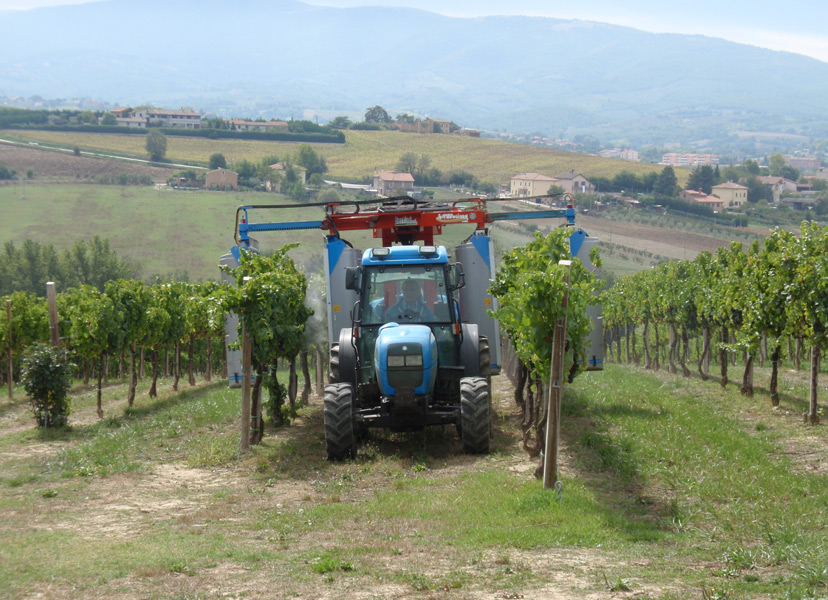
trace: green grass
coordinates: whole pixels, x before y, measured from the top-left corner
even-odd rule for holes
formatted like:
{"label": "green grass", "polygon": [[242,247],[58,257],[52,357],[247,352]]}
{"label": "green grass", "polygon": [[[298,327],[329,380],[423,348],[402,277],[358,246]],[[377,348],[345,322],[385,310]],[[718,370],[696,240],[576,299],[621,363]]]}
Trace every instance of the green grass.
{"label": "green grass", "polygon": [[[131,258],[141,267],[144,279],[153,276],[187,275],[191,280],[206,280],[219,278],[218,260],[235,244],[233,236],[236,210],[239,205],[264,204],[296,204],[283,196],[265,193],[188,192],[147,188],[94,185],[46,185],[30,184],[25,187],[0,186],[0,206],[13,207],[0,222],[0,239],[20,245],[27,239],[54,245],[59,251],[96,235],[109,239],[111,247],[120,255]],[[298,242],[299,246],[290,255],[310,273],[322,271],[323,238],[320,230],[264,233],[257,235],[262,251],[271,252],[287,243]],[[310,211],[256,211],[250,215],[257,222],[322,219],[322,209]],[[509,248],[528,242],[531,233],[517,229],[517,234],[504,226],[495,228],[494,238],[499,248]],[[458,244],[471,233],[471,226],[447,227],[441,241],[450,245]],[[357,247],[370,247],[377,244],[369,232],[349,232],[342,235]]]}
{"label": "green grass", "polygon": [[[291,427],[267,431],[264,442],[240,462],[237,453],[238,392],[216,383],[151,400],[140,394],[135,409],[107,405],[107,419],[45,435],[30,429],[0,436],[0,586],[14,599],[36,590],[102,589],[131,596],[170,595],[188,581],[197,588],[218,584],[223,568],[242,568],[230,578],[237,585],[274,580],[289,582],[284,594],[319,595],[331,589],[392,584],[416,594],[459,589],[472,594],[507,589],[528,597],[555,573],[569,570],[548,557],[582,556],[584,566],[578,575],[591,591],[645,591],[645,597],[676,598],[726,597],[731,598],[801,598],[828,594],[828,551],[824,543],[828,511],[828,488],[825,474],[796,468],[787,451],[804,436],[827,439],[823,429],[803,428],[799,420],[801,384],[791,380],[780,411],[771,413],[764,398],[744,399],[735,387],[722,391],[717,383],[609,366],[605,372],[581,375],[565,392],[562,421],[564,469],[561,501],[531,477],[531,470],[510,468],[527,462],[516,442],[517,417],[505,391],[500,400],[492,455],[463,457],[454,431],[436,429],[414,434],[372,433],[354,462],[326,462],[318,398]],[[205,476],[204,483],[163,484],[155,473],[166,464]],[[92,393],[78,390],[78,418],[92,409]],[[118,385],[107,388],[108,400],[115,403],[125,390]]]}

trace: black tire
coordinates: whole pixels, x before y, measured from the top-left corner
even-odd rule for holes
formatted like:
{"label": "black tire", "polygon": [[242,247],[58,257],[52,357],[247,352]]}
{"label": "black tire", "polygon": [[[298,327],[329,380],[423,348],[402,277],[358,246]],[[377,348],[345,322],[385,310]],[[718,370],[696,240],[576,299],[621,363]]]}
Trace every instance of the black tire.
{"label": "black tire", "polygon": [[468,377],[461,379],[460,384],[461,399],[460,416],[460,435],[464,452],[471,454],[477,454],[488,453],[490,448],[490,436],[491,420],[489,387],[485,377]]}
{"label": "black tire", "polygon": [[479,336],[478,344],[479,362],[479,367],[478,376],[486,379],[489,392],[489,405],[490,423],[489,436],[493,438],[493,432],[491,429],[491,414],[493,413],[492,402],[491,367],[491,358],[489,342],[487,336]]}
{"label": "black tire", "polygon": [[326,446],[329,460],[342,460],[356,457],[356,439],[353,418],[353,387],[347,383],[335,383],[326,386],[324,396],[324,419]]}
{"label": "black tire", "polygon": [[329,384],[340,383],[340,370],[339,347],[339,343],[332,343],[330,348],[329,365]]}
{"label": "black tire", "polygon": [[479,362],[478,376],[483,377],[490,381],[491,375],[491,364],[490,347],[488,339],[486,336],[479,336],[478,344]]}

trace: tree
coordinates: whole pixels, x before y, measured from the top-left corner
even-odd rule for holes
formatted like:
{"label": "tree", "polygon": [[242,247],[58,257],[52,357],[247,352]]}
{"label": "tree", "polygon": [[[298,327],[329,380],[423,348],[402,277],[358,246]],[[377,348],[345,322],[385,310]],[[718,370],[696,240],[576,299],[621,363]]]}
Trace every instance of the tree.
{"label": "tree", "polygon": [[413,175],[416,169],[418,157],[416,153],[410,151],[404,153],[399,159],[396,166],[396,171],[402,173],[409,173]]}
{"label": "tree", "polygon": [[376,105],[366,110],[364,121],[367,123],[373,123],[384,124],[391,123],[392,119],[386,110],[382,106]]}
{"label": "tree", "polygon": [[715,183],[715,175],[713,169],[710,165],[696,166],[692,171],[685,189],[690,190],[696,190],[708,195],[712,193],[712,188]]}
{"label": "tree", "polygon": [[653,191],[656,196],[665,196],[672,197],[676,195],[677,179],[673,167],[668,164],[659,175],[655,183]]}
{"label": "tree", "polygon": [[337,192],[333,189],[329,188],[319,193],[317,200],[321,203],[336,203],[340,201],[340,198]]}
{"label": "tree", "polygon": [[612,184],[615,189],[619,191],[625,191],[633,194],[639,182],[635,174],[628,171],[622,171],[615,175],[612,180]]}
{"label": "tree", "polygon": [[210,156],[209,162],[209,166],[210,170],[213,170],[221,168],[226,168],[227,164],[226,159],[223,154],[219,153],[215,153]]}
{"label": "tree", "polygon": [[345,116],[337,116],[328,124],[331,128],[338,129],[347,129],[352,124],[349,118]]}
{"label": "tree", "polygon": [[87,110],[79,113],[77,117],[77,122],[80,124],[91,124],[95,125],[99,122],[96,116],[92,111]]}
{"label": "tree", "polygon": [[303,143],[297,148],[296,163],[305,168],[309,177],[315,173],[324,174],[328,170],[326,162],[324,158],[317,154],[309,144]]}
{"label": "tree", "polygon": [[101,124],[107,126],[117,126],[117,120],[115,116],[110,112],[106,112],[103,116],[101,120]]}
{"label": "tree", "polygon": [[417,178],[421,179],[431,165],[431,158],[427,155],[423,154],[418,157],[416,169],[417,169]]}
{"label": "tree", "polygon": [[[743,164],[743,166],[748,173],[755,175],[759,175],[761,171],[758,163],[754,160],[747,159]],[[717,167],[718,170],[718,164]]]}
{"label": "tree", "polygon": [[162,132],[156,129],[152,129],[147,133],[146,138],[145,147],[152,161],[159,161],[163,159],[166,153],[167,147],[167,138]]}
{"label": "tree", "polygon": [[799,170],[789,164],[785,164],[781,169],[780,174],[783,177],[792,181],[798,181],[800,176]]}
{"label": "tree", "polygon": [[757,176],[751,175],[742,181],[748,189],[747,198],[749,203],[755,203],[763,199],[769,202],[773,202],[773,192],[771,186],[760,181]]}
{"label": "tree", "polygon": [[779,153],[775,153],[769,157],[768,162],[769,169],[772,176],[782,176],[782,169],[786,164],[786,160],[784,156]]}

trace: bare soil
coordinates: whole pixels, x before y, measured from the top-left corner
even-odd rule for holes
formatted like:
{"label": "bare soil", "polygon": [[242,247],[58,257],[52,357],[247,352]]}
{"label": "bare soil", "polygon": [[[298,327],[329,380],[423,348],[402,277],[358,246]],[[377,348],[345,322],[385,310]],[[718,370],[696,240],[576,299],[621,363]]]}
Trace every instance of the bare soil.
{"label": "bare soil", "polygon": [[72,153],[42,148],[35,146],[23,146],[14,144],[0,143],[0,163],[24,175],[28,169],[34,169],[36,179],[85,180],[94,176],[126,174],[131,175],[148,175],[155,181],[166,181],[175,170],[152,166],[139,162],[81,156],[76,156]]}
{"label": "bare soil", "polygon": [[[317,575],[296,578],[285,565],[267,564],[254,568],[225,559],[195,570],[143,569],[83,591],[83,598],[117,600],[139,598],[230,598],[263,599],[291,597],[340,599],[417,598],[449,598],[475,600],[502,598],[586,600],[633,597],[656,597],[672,590],[636,586],[633,592],[609,592],[597,573],[617,573],[648,564],[647,559],[626,557],[600,548],[575,549],[541,548],[533,550],[500,549],[471,561],[460,549],[441,548],[439,555],[420,545],[403,522],[373,521],[370,538],[389,547],[367,560],[379,561],[378,572],[413,573],[432,581],[443,581],[460,572],[474,580],[492,581],[493,572],[527,574],[534,583],[524,587],[503,574],[502,585],[468,585],[435,589],[368,576],[339,576],[333,581]],[[321,488],[313,473],[303,477],[280,476],[271,486],[253,478],[255,466],[253,458],[222,468],[194,468],[177,461],[152,465],[144,472],[85,478],[81,502],[71,502],[61,494],[51,500],[51,511],[24,510],[18,515],[7,515],[6,523],[24,520],[29,528],[45,532],[69,530],[94,544],[101,540],[127,539],[139,544],[142,537],[168,529],[185,528],[195,533],[208,531],[213,527],[238,524],[237,539],[253,538],[271,546],[280,544],[298,558],[325,548],[335,551],[343,536],[358,541],[364,534],[359,523],[342,523],[339,531],[318,530],[280,542],[278,532],[250,527],[256,516],[271,511],[297,513],[311,506],[332,501],[330,491]],[[289,439],[301,444],[309,432],[320,433],[321,410],[308,410],[306,416],[287,430],[268,431],[263,444]],[[381,473],[372,472],[357,484],[344,488],[334,502],[356,503],[395,483]],[[516,431],[498,431],[514,441],[497,459],[502,468],[531,477],[538,459],[529,459],[518,446]],[[26,443],[26,448],[10,446],[0,450],[0,464],[13,465],[35,452],[40,461],[60,451],[61,444]],[[508,416],[498,429],[514,427],[518,417],[507,377],[495,377],[497,412]],[[479,461],[458,452],[447,457],[443,466],[422,476],[433,477],[469,472],[482,467]],[[75,599],[78,592],[67,582],[57,581],[33,591],[29,598]],[[25,403],[20,402],[7,411],[5,425],[19,432]],[[94,418],[93,406],[72,414],[73,423],[87,423]],[[346,463],[332,466],[333,476],[352,473],[357,466]],[[561,450],[562,469],[568,469],[566,447]],[[311,397],[311,407],[320,409],[321,397]],[[108,404],[107,415],[123,408]],[[332,473],[321,476],[329,483]]]}

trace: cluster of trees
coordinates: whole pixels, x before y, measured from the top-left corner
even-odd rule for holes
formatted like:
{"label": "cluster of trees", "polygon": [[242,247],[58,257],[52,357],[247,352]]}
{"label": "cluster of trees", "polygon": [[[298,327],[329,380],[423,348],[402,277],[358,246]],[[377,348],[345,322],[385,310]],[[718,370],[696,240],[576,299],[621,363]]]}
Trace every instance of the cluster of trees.
{"label": "cluster of trees", "polygon": [[[407,113],[400,113],[393,117],[386,109],[379,105],[376,105],[367,109],[364,116],[364,120],[360,122],[352,122],[347,116],[337,116],[328,123],[328,127],[334,129],[375,130],[387,128],[392,128],[397,124],[415,124],[421,119]],[[458,125],[452,122],[450,126],[450,131],[454,131],[461,128]],[[439,125],[435,124],[435,129],[434,133],[450,133],[439,131]]]}
{"label": "cluster of trees", "polygon": [[[332,127],[329,125],[321,125],[309,120],[288,120],[287,123],[287,131],[294,133],[332,133]],[[231,120],[216,117],[202,120],[202,129],[208,129],[232,131],[236,130],[235,125],[231,123]],[[253,120],[255,122],[259,122],[264,123],[269,122],[265,119],[260,117]]]}
{"label": "cluster of trees", "polygon": [[[230,165],[222,153],[213,153],[209,159],[209,169],[228,168],[239,174],[239,186],[251,189],[258,189],[263,186],[265,181],[279,182],[283,194],[295,199],[302,199],[307,197],[301,171],[305,172],[305,177],[310,185],[320,185],[323,181],[322,176],[328,169],[325,158],[318,153],[308,144],[301,143],[295,153],[281,157],[274,155],[266,156],[257,162],[244,159]],[[204,184],[206,172],[188,168],[172,174],[171,181],[177,181],[182,178],[188,181],[185,185],[200,186]],[[281,163],[285,170],[280,172],[270,168],[277,163]]]}
{"label": "cluster of trees", "polygon": [[[194,346],[197,339],[206,340],[207,354],[205,376],[208,381],[213,373],[212,341],[223,336],[224,314],[221,309],[218,284],[209,283],[198,285],[179,282],[166,282],[152,286],[136,280],[117,279],[105,282],[102,291],[90,285],[80,285],[57,295],[59,327],[62,343],[79,367],[85,384],[91,376],[97,377],[98,413],[102,418],[101,387],[110,372],[110,358],[117,357],[122,374],[124,361],[129,365],[128,405],[133,406],[138,375],[135,358],[139,357],[143,366],[144,351],[152,354],[152,381],[148,395],[156,397],[160,350],[172,356],[174,381],[173,388],[177,390],[182,370],[180,358],[182,343],[187,347],[189,382],[194,385]],[[1,299],[10,301],[12,320],[0,319],[0,345],[10,360],[24,356],[28,347],[50,339],[46,300],[25,292],[16,292]]]}
{"label": "cluster of trees", "polygon": [[803,347],[811,349],[811,383],[810,408],[806,418],[812,423],[818,422],[816,389],[820,355],[828,343],[828,288],[825,283],[828,279],[828,229],[808,222],[802,224],[800,237],[778,228],[761,245],[757,240],[746,249],[736,242],[719,249],[716,256],[704,251],[692,261],[671,261],[654,269],[623,277],[602,296],[605,327],[609,335],[609,355],[616,360],[638,363],[643,359],[645,368],[658,368],[664,357],[672,373],[680,367],[685,377],[691,374],[686,364],[694,353],[702,379],[708,379],[708,367],[714,353],[718,352],[722,387],[728,384],[728,363],[742,351],[745,365],[741,390],[746,395],[753,395],[753,368],[756,360],[770,360],[772,369],[770,392],[773,406],[779,405],[778,384],[779,366],[783,357],[793,358],[798,369]]}
{"label": "cluster of trees", "polygon": [[[302,353],[306,393],[310,386],[304,326],[313,312],[304,305],[308,282],[287,254],[288,246],[268,257],[243,252],[238,269],[228,271],[236,280],[236,287],[212,282],[197,284],[169,281],[151,285],[132,279],[107,280],[100,289],[91,285],[79,285],[57,295],[59,328],[62,344],[86,384],[91,377],[97,378],[98,415],[102,418],[101,389],[116,362],[122,375],[128,372],[128,405],[133,406],[139,373],[143,373],[145,354],[150,357],[152,382],[148,394],[155,398],[161,366],[173,376],[173,390],[177,390],[180,378],[186,373],[190,385],[195,385],[197,354],[201,355],[204,377],[208,382],[222,361],[213,359],[213,344],[223,340],[225,313],[237,313],[253,343],[253,365],[256,373],[253,442],[260,440],[262,417],[261,386],[270,391],[272,419],[280,424],[288,414],[283,410],[284,388],[276,379],[277,360],[287,360],[291,363],[292,406],[295,399],[295,358]],[[0,298],[2,305],[10,304],[11,320],[0,318],[0,352],[18,366],[28,351],[39,351],[37,344],[49,340],[50,329],[46,299],[24,291],[18,291]],[[186,369],[182,361],[182,351],[186,351]]]}
{"label": "cluster of trees", "polygon": [[111,248],[108,240],[95,236],[90,240],[77,242],[71,247],[59,253],[52,244],[42,244],[27,238],[19,248],[12,242],[6,242],[0,258],[0,296],[20,292],[40,296],[45,296],[45,285],[47,281],[54,281],[59,289],[88,285],[102,292],[107,280],[135,278],[141,274],[139,268],[129,260],[121,257]]}
{"label": "cluster of trees", "polygon": [[395,167],[395,172],[409,173],[413,176],[416,184],[422,186],[461,186],[485,194],[494,194],[498,191],[495,183],[481,181],[473,174],[463,171],[457,171],[450,173],[444,173],[439,169],[431,165],[431,158],[427,155],[409,151],[401,155]]}
{"label": "cluster of trees", "polygon": [[651,172],[640,175],[627,171],[621,171],[612,178],[600,177],[590,177],[590,181],[599,193],[607,193],[612,192],[632,195],[641,194],[650,194],[661,197],[669,197],[678,195],[678,181],[673,167],[668,165],[664,167],[660,173]]}

